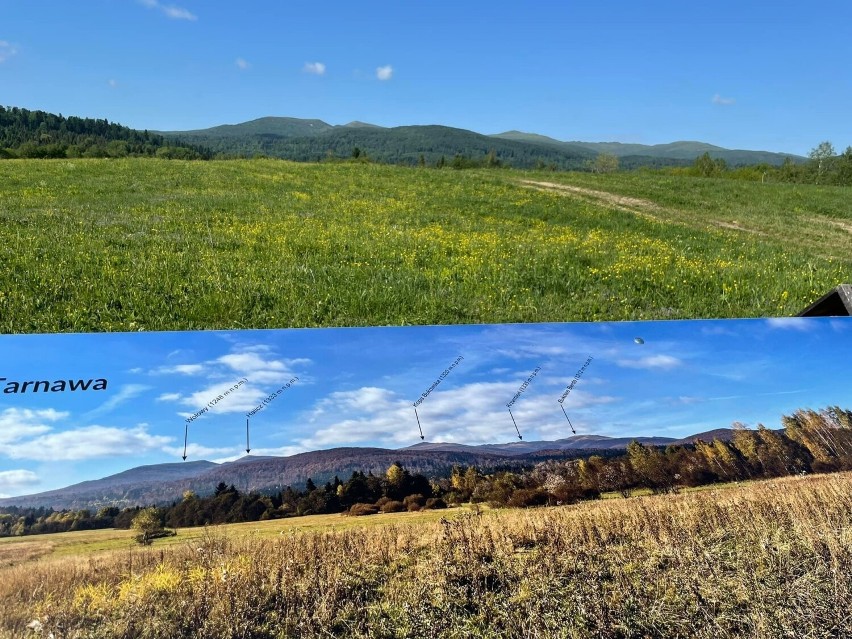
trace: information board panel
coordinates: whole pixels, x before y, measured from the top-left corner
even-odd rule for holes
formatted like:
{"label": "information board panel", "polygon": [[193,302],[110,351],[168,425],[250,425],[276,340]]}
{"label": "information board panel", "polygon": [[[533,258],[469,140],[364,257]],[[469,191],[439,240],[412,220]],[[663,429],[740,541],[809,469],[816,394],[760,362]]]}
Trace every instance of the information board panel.
{"label": "information board panel", "polygon": [[674,441],[735,424],[781,428],[781,416],[801,409],[851,405],[852,318],[780,318],[776,319],[395,327],[226,331],[24,335],[0,335],[3,357],[0,373],[0,494],[4,497],[46,491],[143,465],[202,460],[224,463],[246,456],[284,456],[339,447],[444,450],[486,446],[485,450],[522,452],[577,447],[584,438],[657,438]]}

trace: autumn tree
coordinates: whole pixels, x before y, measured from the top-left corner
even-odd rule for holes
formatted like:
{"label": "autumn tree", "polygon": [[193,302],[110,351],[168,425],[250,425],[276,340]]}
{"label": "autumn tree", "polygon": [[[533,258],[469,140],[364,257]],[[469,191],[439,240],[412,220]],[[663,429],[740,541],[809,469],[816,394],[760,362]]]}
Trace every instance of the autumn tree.
{"label": "autumn tree", "polygon": [[163,535],[165,531],[161,523],[159,513],[155,507],[150,507],[141,510],[134,518],[131,524],[131,529],[137,531],[135,538],[138,543],[145,545],[149,545],[153,539]]}
{"label": "autumn tree", "polygon": [[656,492],[667,492],[673,488],[673,478],[669,477],[666,467],[666,460],[664,456],[658,449],[645,446],[634,440],[627,447],[627,454],[629,462],[642,484]]}

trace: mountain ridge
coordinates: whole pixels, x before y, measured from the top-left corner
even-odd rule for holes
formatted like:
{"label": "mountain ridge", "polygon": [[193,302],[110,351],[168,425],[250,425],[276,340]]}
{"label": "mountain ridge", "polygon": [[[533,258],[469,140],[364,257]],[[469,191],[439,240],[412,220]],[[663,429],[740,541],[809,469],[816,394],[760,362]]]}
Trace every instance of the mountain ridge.
{"label": "mountain ridge", "polygon": [[682,140],[651,145],[635,143],[627,143],[614,141],[604,142],[562,141],[543,135],[514,130],[492,135],[494,138],[536,141],[554,146],[567,145],[584,148],[600,153],[606,153],[622,158],[632,156],[640,156],[681,160],[693,160],[707,151],[713,159],[723,159],[732,164],[756,164],[762,162],[770,164],[781,164],[788,157],[797,162],[806,161],[804,157],[789,153],[758,150],[730,149],[700,141]]}
{"label": "mountain ridge", "polygon": [[399,462],[411,472],[432,476],[447,474],[453,466],[475,466],[485,472],[528,466],[548,458],[559,459],[584,457],[592,454],[613,455],[635,440],[650,446],[664,446],[690,443],[697,438],[730,438],[731,429],[718,429],[684,438],[648,437],[619,438],[594,435],[579,435],[552,441],[512,442],[474,446],[444,442],[424,442],[398,449],[370,447],[343,447],[300,453],[284,457],[247,455],[232,461],[217,463],[204,460],[139,466],[110,476],[40,493],[0,499],[0,506],[50,507],[56,509],[95,509],[105,506],[130,506],[168,503],[180,499],[187,489],[202,495],[212,493],[215,486],[223,482],[245,492],[281,490],[288,485],[301,487],[309,478],[318,484],[332,480],[335,475],[346,480],[354,471],[381,474],[393,463]]}
{"label": "mountain ridge", "polygon": [[528,133],[515,130],[488,135],[465,129],[436,124],[384,127],[356,120],[342,125],[332,125],[321,120],[274,116],[267,116],[245,122],[185,131],[160,131],[156,133],[181,141],[206,145],[214,151],[225,153],[263,153],[293,160],[319,160],[331,154],[347,156],[356,147],[375,159],[393,163],[416,164],[422,155],[427,162],[433,163],[442,155],[449,161],[457,154],[480,158],[493,151],[500,160],[518,168],[528,168],[543,162],[562,168],[583,168],[585,162],[603,153],[616,155],[631,165],[687,165],[706,152],[733,165],[765,163],[779,165],[788,157],[799,163],[806,159],[795,154],[756,150],[730,149],[699,141],[681,141],[652,145],[616,142],[563,141],[536,133]]}

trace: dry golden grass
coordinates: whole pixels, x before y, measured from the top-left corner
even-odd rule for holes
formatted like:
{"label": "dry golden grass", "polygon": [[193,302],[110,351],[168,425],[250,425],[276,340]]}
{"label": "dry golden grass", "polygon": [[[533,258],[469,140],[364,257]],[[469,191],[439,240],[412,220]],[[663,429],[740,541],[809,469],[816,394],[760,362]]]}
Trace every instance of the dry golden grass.
{"label": "dry golden grass", "polygon": [[847,637],[852,597],[852,473],[768,481],[719,491],[591,502],[571,507],[461,514],[454,518],[403,526],[401,517],[383,525],[287,532],[283,535],[206,533],[189,543],[132,551],[119,551],[81,558],[48,559],[0,570],[0,636],[22,636],[33,619],[57,637],[605,637]]}
{"label": "dry golden grass", "polygon": [[53,547],[50,542],[34,541],[30,538],[26,541],[22,541],[15,544],[6,544],[0,545],[0,567],[12,566],[34,560],[50,553]]}
{"label": "dry golden grass", "polygon": [[[71,556],[80,557],[115,551],[127,553],[131,549],[138,549],[134,531],[117,529],[101,529],[18,537],[0,537],[0,567],[17,565],[41,559],[52,559]],[[467,511],[466,507],[415,512],[390,513],[372,517],[350,517],[343,514],[311,515],[286,519],[221,525],[216,527],[217,533],[228,536],[277,537],[291,532],[319,530],[330,531],[353,527],[371,527],[394,523],[413,525],[446,517],[454,517],[457,513]],[[157,539],[154,543],[159,548],[192,542],[204,536],[208,531],[203,527],[180,528],[178,536]]]}

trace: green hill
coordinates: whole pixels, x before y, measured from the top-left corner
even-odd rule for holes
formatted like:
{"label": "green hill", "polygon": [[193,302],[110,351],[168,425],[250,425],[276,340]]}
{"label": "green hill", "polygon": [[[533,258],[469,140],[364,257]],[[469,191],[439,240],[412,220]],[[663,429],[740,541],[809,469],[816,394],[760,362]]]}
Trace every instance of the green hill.
{"label": "green hill", "polygon": [[509,140],[550,145],[556,148],[568,147],[573,148],[580,147],[598,154],[607,153],[623,158],[630,157],[635,164],[638,158],[652,158],[676,161],[691,161],[707,152],[713,159],[722,159],[732,165],[751,165],[763,163],[780,166],[788,156],[795,162],[805,162],[806,158],[790,154],[748,150],[733,150],[698,141],[680,141],[664,144],[653,145],[633,144],[617,142],[586,142],[576,141],[564,142],[545,136],[517,131],[508,131],[491,137]]}
{"label": "green hill", "polygon": [[[335,128],[319,119],[304,119],[284,117],[264,117],[235,125],[222,125],[204,129],[179,132],[182,137],[191,138],[231,138],[248,137],[257,135],[266,136],[299,137],[316,135]],[[178,132],[161,132],[165,135],[174,135]]]}
{"label": "green hill", "polygon": [[597,153],[577,146],[565,145],[560,147],[514,140],[503,140],[462,129],[433,125],[386,128],[356,121],[342,126],[332,126],[319,120],[302,120],[291,118],[263,118],[242,124],[221,126],[203,130],[165,133],[172,139],[203,146],[223,155],[250,156],[262,155],[298,161],[318,161],[330,157],[345,158],[357,153],[381,162],[415,166],[421,159],[432,166],[442,161],[450,165],[457,157],[467,165],[482,162],[490,152],[499,163],[518,168],[531,168],[539,164],[562,169],[582,169]]}
{"label": "green hill", "polygon": [[285,117],[265,117],[241,123],[187,131],[139,131],[100,119],[70,117],[12,107],[0,109],[0,157],[27,157],[31,158],[153,156],[190,159],[207,158],[214,154],[224,157],[247,157],[266,156],[297,161],[312,161],[359,156],[386,163],[412,165],[424,162],[430,165],[448,164],[461,168],[489,164],[525,168],[585,169],[596,156],[604,152],[621,158],[621,168],[686,166],[705,152],[734,166],[764,163],[780,166],[788,156],[799,163],[806,160],[796,156],[762,151],[732,150],[700,142],[683,141],[650,146],[642,144],[565,142],[538,134],[512,131],[490,136],[463,129],[436,125],[422,125],[387,128],[359,121],[336,126],[320,120]]}
{"label": "green hill", "polygon": [[707,151],[713,159],[719,158],[734,166],[760,164],[781,165],[788,156],[798,162],[805,159],[794,155],[761,151],[727,149],[702,142],[684,141],[655,145],[629,144],[617,142],[565,142],[539,134],[514,131],[493,135],[485,135],[468,130],[437,125],[418,125],[387,128],[359,121],[333,126],[321,120],[283,117],[265,117],[243,123],[196,130],[163,132],[165,136],[183,143],[208,148],[221,155],[245,157],[266,156],[299,161],[319,161],[330,157],[347,158],[358,152],[376,161],[415,166],[421,159],[432,166],[442,160],[450,164],[458,155],[466,166],[483,162],[489,154],[501,164],[519,168],[549,167],[563,169],[584,169],[601,152],[621,157],[621,168],[685,166]]}

